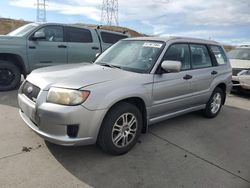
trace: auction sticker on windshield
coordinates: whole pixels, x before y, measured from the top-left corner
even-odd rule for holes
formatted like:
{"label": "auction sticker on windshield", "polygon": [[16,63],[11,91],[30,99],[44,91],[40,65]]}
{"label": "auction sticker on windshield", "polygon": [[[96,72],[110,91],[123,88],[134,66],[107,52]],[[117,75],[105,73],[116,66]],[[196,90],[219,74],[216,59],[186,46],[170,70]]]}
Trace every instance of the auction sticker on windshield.
{"label": "auction sticker on windshield", "polygon": [[145,42],[143,45],[143,47],[150,47],[157,48],[161,48],[163,44],[159,43],[157,43]]}

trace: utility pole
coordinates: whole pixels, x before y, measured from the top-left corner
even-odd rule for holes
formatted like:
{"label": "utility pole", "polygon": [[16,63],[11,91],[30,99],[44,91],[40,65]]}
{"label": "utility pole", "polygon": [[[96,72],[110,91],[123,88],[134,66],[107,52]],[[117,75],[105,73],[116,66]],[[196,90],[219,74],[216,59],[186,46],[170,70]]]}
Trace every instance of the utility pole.
{"label": "utility pole", "polygon": [[118,0],[103,0],[102,7],[101,20],[101,24],[111,25],[115,25],[117,26],[119,25],[118,18]]}
{"label": "utility pole", "polygon": [[47,21],[46,16],[46,4],[47,0],[37,0],[37,5],[36,3],[37,7],[37,14],[36,21],[39,22],[45,22]]}

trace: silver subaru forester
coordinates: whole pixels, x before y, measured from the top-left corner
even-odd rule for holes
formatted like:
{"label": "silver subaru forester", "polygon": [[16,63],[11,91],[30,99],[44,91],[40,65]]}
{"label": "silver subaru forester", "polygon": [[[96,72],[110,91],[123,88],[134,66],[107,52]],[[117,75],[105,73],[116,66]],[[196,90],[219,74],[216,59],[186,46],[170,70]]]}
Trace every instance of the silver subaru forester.
{"label": "silver subaru forester", "polygon": [[57,144],[70,146],[77,145],[97,144],[105,151],[111,154],[118,155],[128,152],[136,143],[140,134],[147,131],[148,126],[157,122],[189,112],[201,110],[206,117],[213,118],[218,114],[225,101],[226,94],[231,88],[232,70],[224,49],[219,43],[205,40],[177,37],[163,38],[149,37],[122,40],[111,47],[99,56],[93,64],[84,63],[50,67],[35,70],[29,75],[20,88],[18,95],[21,116],[28,126],[44,139]]}

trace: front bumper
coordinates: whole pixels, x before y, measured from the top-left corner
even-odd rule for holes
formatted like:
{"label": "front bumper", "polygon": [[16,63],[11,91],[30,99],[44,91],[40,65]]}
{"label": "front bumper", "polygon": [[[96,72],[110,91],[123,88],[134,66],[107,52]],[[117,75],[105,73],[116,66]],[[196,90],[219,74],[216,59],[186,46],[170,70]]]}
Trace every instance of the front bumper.
{"label": "front bumper", "polygon": [[[41,137],[48,141],[56,144],[68,146],[79,145],[86,145],[93,144],[96,142],[100,127],[103,119],[106,113],[106,110],[101,110],[91,111],[80,105],[76,106],[66,106],[49,103],[46,102],[47,91],[41,91],[37,99],[36,103],[32,101],[23,94],[19,92],[18,96],[18,100],[20,108],[20,115],[26,124]],[[69,125],[74,125],[78,126],[78,130],[77,135],[73,138],[67,134],[67,130]]]}
{"label": "front bumper", "polygon": [[250,90],[250,75],[240,75],[238,76],[232,76],[233,87],[242,87],[244,89]]}

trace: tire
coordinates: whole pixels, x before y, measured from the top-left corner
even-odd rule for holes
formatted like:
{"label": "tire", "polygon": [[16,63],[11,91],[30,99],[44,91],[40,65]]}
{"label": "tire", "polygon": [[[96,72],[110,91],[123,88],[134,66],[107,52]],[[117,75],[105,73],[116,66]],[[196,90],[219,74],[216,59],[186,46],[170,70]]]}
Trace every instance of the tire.
{"label": "tire", "polygon": [[21,79],[21,73],[19,68],[11,62],[5,61],[0,61],[0,91],[6,91],[16,89],[18,85],[19,86]]}
{"label": "tire", "polygon": [[[123,102],[118,104],[111,108],[111,109],[106,115],[102,124],[98,137],[97,143],[100,148],[105,152],[114,155],[121,155],[126,153],[136,144],[139,137],[141,133],[142,127],[142,115],[138,108],[134,105],[127,103]],[[124,124],[124,116],[127,120]],[[132,119],[135,119],[134,123],[132,123]]]}
{"label": "tire", "polygon": [[225,97],[225,93],[222,91],[223,90],[217,87],[213,92],[209,100],[206,105],[206,107],[203,111],[204,116],[208,118],[213,118],[217,116],[220,111],[226,96]]}

